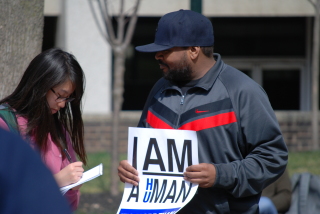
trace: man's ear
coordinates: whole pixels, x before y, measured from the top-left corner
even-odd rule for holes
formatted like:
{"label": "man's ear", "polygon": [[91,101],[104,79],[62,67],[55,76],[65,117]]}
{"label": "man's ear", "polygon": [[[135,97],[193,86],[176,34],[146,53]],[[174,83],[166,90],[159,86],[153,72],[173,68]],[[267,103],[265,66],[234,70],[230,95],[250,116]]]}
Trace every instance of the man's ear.
{"label": "man's ear", "polygon": [[197,58],[198,58],[199,55],[201,50],[200,47],[201,46],[191,46],[189,50],[189,54],[191,59],[194,60]]}

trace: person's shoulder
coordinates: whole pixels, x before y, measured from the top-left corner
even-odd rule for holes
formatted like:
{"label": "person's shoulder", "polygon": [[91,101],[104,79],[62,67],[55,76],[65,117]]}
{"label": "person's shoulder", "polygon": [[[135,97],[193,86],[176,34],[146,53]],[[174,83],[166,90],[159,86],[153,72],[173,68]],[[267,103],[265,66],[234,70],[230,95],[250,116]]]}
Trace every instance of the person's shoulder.
{"label": "person's shoulder", "polygon": [[229,65],[225,64],[225,69],[222,70],[219,76],[219,78],[228,90],[233,91],[231,90],[251,92],[253,93],[260,92],[265,93],[262,87],[256,82],[246,74],[239,70]]}
{"label": "person's shoulder", "polygon": [[155,93],[164,88],[169,82],[169,81],[162,77],[163,78],[161,78],[156,82],[152,88],[151,92],[152,94],[152,92]]}
{"label": "person's shoulder", "polygon": [[257,85],[257,83],[251,78],[248,75],[241,71],[227,64],[225,64],[225,68],[221,71],[220,78],[227,82],[230,82],[240,84],[252,84]]}
{"label": "person's shoulder", "polygon": [[[0,144],[0,151],[4,151],[2,149],[6,148],[7,147],[12,147],[10,148],[16,147],[21,148],[16,144],[25,144],[25,143],[21,138],[19,135],[12,133],[7,130],[6,130],[1,127],[0,128],[0,142],[3,142],[1,143]],[[8,142],[12,142],[13,143],[8,143]],[[0,120],[1,122],[1,118]]]}
{"label": "person's shoulder", "polygon": [[[22,159],[26,158],[30,161],[34,161],[34,159],[39,159],[41,160],[39,155],[34,151],[32,149],[25,140],[22,139],[20,135],[5,130],[1,128],[0,129],[0,156],[5,159],[11,160],[11,164],[21,161],[23,162]],[[17,157],[15,158],[11,158],[13,154]]]}
{"label": "person's shoulder", "polygon": [[7,131],[10,131],[9,125],[7,123],[9,118],[12,118],[11,113],[12,112],[8,111],[8,106],[4,104],[0,104],[0,128],[2,128]]}
{"label": "person's shoulder", "polygon": [[3,130],[9,131],[9,128],[5,121],[1,118],[0,119],[0,128],[5,129]]}
{"label": "person's shoulder", "polygon": [[[71,213],[67,201],[63,198],[55,181],[51,173],[43,163],[39,154],[32,149],[19,135],[8,132],[0,128],[0,173],[3,181],[0,184],[0,199],[5,202],[5,207],[0,207],[0,213],[2,213],[2,209],[11,210],[17,210],[15,206],[18,206],[18,210],[28,213]],[[18,191],[21,197],[15,197]],[[23,200],[25,197],[29,197],[27,201]],[[23,178],[23,182],[21,182],[21,178]]]}
{"label": "person's shoulder", "polygon": [[168,84],[169,81],[167,80],[163,77],[162,77],[158,80],[157,81],[155,84],[155,86],[158,85],[164,85]]}

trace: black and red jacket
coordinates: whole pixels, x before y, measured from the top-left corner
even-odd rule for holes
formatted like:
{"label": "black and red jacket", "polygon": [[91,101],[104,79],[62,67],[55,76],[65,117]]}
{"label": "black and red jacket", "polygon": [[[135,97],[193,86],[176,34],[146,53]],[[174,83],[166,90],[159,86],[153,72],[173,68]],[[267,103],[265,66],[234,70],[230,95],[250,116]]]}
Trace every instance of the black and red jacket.
{"label": "black and red jacket", "polygon": [[188,90],[186,94],[182,94],[180,88],[163,78],[158,81],[150,92],[138,125],[140,127],[168,129],[174,129],[193,130],[197,131],[199,147],[199,163],[211,163],[215,165],[217,172],[215,183],[211,188],[199,188],[197,193],[194,197],[179,213],[197,214],[230,213],[258,213],[258,203],[262,189],[277,179],[284,172],[287,162],[287,148],[284,142],[276,117],[265,92],[257,83],[240,71],[224,63],[219,54],[215,54],[216,63],[196,85]]}

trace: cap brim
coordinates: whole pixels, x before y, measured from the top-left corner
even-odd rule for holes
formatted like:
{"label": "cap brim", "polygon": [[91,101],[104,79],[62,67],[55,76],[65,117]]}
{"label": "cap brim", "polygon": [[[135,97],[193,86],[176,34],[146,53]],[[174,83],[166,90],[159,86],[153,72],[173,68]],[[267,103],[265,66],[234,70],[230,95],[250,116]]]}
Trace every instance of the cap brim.
{"label": "cap brim", "polygon": [[169,49],[173,47],[173,46],[160,45],[153,43],[145,45],[142,46],[139,46],[135,47],[136,50],[140,52],[157,52]]}

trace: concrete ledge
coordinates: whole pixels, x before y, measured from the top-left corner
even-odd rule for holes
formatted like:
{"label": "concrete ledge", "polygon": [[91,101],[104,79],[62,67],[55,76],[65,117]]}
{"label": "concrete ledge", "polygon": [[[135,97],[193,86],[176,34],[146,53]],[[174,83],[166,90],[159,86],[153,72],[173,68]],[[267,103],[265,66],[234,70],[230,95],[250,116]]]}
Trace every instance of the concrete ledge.
{"label": "concrete ledge", "polygon": [[[279,121],[288,120],[311,120],[312,112],[308,111],[275,111],[276,116]],[[120,119],[139,120],[142,113],[142,111],[122,111],[120,114]],[[83,115],[83,119],[87,121],[94,120],[110,120],[112,117],[112,113],[104,115],[98,114],[85,114]]]}
{"label": "concrete ledge", "polygon": [[[311,125],[312,112],[294,111],[275,111],[276,116],[285,141],[288,147],[289,151],[307,151],[312,150],[312,136]],[[111,151],[112,121],[112,114],[105,115],[85,114],[83,117],[85,128],[85,136],[86,148],[88,152],[107,151]],[[122,111],[120,114],[119,141],[119,152],[126,153],[127,145],[127,137],[128,127],[136,127],[140,118],[142,111]]]}
{"label": "concrete ledge", "polygon": [[[83,114],[83,119],[85,122],[96,121],[94,122],[111,121],[112,119],[112,113],[104,115],[98,114]],[[134,121],[138,121],[140,118],[142,111],[122,111],[120,114],[120,120],[125,121],[123,120]]]}
{"label": "concrete ledge", "polygon": [[311,121],[312,113],[313,112],[307,111],[275,111],[276,116],[279,122],[289,121],[294,122],[298,121],[302,122]]}

